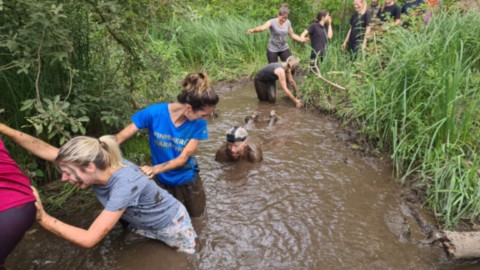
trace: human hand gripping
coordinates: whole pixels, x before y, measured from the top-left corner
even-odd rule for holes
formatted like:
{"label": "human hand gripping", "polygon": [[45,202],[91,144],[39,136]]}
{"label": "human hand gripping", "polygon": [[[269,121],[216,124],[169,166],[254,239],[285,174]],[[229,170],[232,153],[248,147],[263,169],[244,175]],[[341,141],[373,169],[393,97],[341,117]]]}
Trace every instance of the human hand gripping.
{"label": "human hand gripping", "polygon": [[294,100],[296,108],[301,108],[303,105],[302,101],[299,99],[295,99],[295,102]]}
{"label": "human hand gripping", "polygon": [[154,176],[156,175],[155,170],[153,166],[143,166],[140,168],[141,170],[148,178],[153,179]]}
{"label": "human hand gripping", "polygon": [[31,186],[33,193],[33,194],[35,197],[36,198],[35,205],[37,209],[36,214],[36,220],[39,222],[41,222],[47,214],[44,209],[43,206],[40,196],[36,188],[32,186]]}

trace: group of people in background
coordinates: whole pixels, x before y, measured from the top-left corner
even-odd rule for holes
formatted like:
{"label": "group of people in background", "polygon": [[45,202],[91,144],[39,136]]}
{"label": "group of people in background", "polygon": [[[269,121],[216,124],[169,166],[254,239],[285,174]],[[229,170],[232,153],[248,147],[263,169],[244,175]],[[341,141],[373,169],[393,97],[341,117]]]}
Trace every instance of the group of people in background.
{"label": "group of people in background", "polygon": [[[182,90],[175,102],[168,102],[151,105],[133,115],[132,123],[116,134],[94,138],[86,136],[77,136],[58,148],[29,135],[0,123],[0,133],[38,157],[55,163],[61,170],[61,180],[83,189],[92,187],[98,200],[104,208],[87,230],[67,224],[48,214],[44,209],[38,192],[30,186],[30,181],[11,157],[0,137],[0,270],[4,268],[5,260],[35,220],[44,228],[73,243],[86,248],[93,247],[105,237],[113,228],[118,221],[131,232],[144,237],[159,240],[181,252],[194,253],[196,233],[189,217],[201,217],[205,211],[206,198],[196,159],[193,155],[200,141],[208,139],[207,122],[205,118],[213,112],[220,96],[211,88],[207,75],[202,73],[190,73],[182,80]],[[300,36],[294,33],[290,20],[288,4],[279,9],[278,16],[267,21],[262,25],[247,30],[247,35],[270,29],[270,37],[266,54],[268,63],[255,74],[254,85],[259,101],[275,103],[277,79],[286,96],[299,108],[303,102],[295,96],[299,91],[293,75],[300,62],[299,57],[293,56],[287,43],[287,35],[297,42],[304,43],[311,42],[310,66],[315,66],[316,61],[322,61],[326,53],[328,42],[333,36],[331,15],[325,10],[321,10]],[[380,6],[377,0],[372,0],[371,10],[367,6],[366,0],[353,0],[355,11],[349,22],[351,26],[341,47],[354,53],[365,47],[372,17],[376,15],[382,21],[391,18],[396,25],[401,25],[401,13],[408,13],[409,9],[422,4],[422,0],[408,0],[401,9],[394,0],[387,0]],[[236,126],[226,132],[226,141],[214,156],[217,161],[231,161],[246,160],[252,162],[262,162],[262,150],[244,127]],[[148,129],[149,143],[152,160],[150,165],[138,166],[123,158],[119,145],[143,129]]]}

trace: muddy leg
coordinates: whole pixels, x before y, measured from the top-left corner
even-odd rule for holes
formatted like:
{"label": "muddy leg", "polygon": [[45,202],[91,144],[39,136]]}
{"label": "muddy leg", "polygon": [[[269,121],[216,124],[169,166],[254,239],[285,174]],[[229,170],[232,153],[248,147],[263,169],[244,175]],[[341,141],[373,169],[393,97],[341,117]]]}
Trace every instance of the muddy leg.
{"label": "muddy leg", "polygon": [[278,120],[278,116],[275,111],[276,110],[271,110],[270,114],[270,118],[268,126],[270,127],[273,126],[274,123]]}

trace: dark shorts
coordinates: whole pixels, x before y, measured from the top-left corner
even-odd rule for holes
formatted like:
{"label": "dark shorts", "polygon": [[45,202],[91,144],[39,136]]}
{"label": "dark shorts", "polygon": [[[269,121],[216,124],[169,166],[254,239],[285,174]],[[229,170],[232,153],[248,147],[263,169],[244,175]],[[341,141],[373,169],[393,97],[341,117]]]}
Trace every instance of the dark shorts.
{"label": "dark shorts", "polygon": [[23,237],[25,233],[31,226],[35,222],[36,216],[36,208],[34,202],[30,202],[19,206],[8,209],[4,211],[0,212],[0,269],[1,269],[7,257],[13,250]]}
{"label": "dark shorts", "polygon": [[276,98],[276,86],[275,81],[263,81],[257,80],[255,77],[254,82],[254,84],[257,96],[259,100],[260,101],[264,102],[263,101],[271,103],[274,103]]}
{"label": "dark shorts", "polygon": [[278,52],[272,52],[267,49],[267,59],[269,64],[278,62],[278,57],[280,57],[282,62],[284,62],[286,61],[288,57],[292,55],[291,51],[288,49],[284,51]]}
{"label": "dark shorts", "polygon": [[202,182],[200,177],[197,172],[195,179],[184,184],[176,187],[170,187],[162,184],[158,184],[165,189],[184,205],[188,212],[191,217],[199,217],[203,215],[205,211],[206,201],[206,197]]}

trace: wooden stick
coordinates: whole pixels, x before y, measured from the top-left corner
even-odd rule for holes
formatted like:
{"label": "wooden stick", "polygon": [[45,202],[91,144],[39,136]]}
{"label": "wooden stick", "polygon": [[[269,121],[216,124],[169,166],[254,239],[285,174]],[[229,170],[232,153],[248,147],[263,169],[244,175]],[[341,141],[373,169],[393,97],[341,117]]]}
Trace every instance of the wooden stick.
{"label": "wooden stick", "polygon": [[334,87],[338,89],[346,91],[347,89],[344,87],[330,81],[324,78],[321,74],[320,68],[318,66],[317,61],[315,61],[315,65],[313,69],[312,67],[312,72],[317,75],[317,77],[328,84],[329,84]]}

